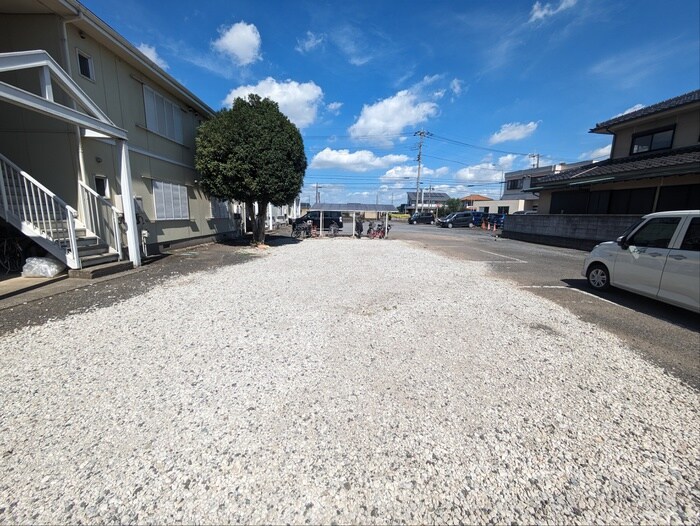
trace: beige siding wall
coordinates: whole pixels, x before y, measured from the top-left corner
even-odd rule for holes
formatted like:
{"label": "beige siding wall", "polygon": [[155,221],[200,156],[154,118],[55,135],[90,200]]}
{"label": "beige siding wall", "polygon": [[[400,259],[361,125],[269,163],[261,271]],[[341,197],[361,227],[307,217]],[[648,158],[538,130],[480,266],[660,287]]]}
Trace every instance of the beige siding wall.
{"label": "beige siding wall", "polygon": [[[200,118],[188,109],[188,104],[158,82],[157,76],[138,70],[107,42],[93,38],[70,23],[66,25],[67,55],[64,50],[62,21],[56,16],[4,16],[0,18],[0,52],[34,49],[44,49],[69,72],[80,87],[108,116],[116,125],[127,131],[129,140],[133,194],[141,197],[147,222],[142,227],[150,232],[149,243],[169,243],[217,234],[234,230],[234,220],[212,220],[209,201],[196,186],[197,175],[194,169],[194,139]],[[0,151],[42,182],[73,206],[77,208],[78,140],[75,127],[0,102]],[[113,144],[96,139],[82,139],[87,183],[93,187],[95,175],[107,177],[112,200],[120,207],[122,193],[120,178],[118,153]],[[144,84],[172,102],[180,109],[183,128],[183,142],[179,143],[147,129],[144,95]],[[152,180],[157,180],[186,186],[189,199],[189,220],[156,220]],[[13,84],[32,85],[32,91],[38,94],[38,71],[1,78]],[[86,78],[79,73],[78,51],[91,57],[95,79]]]}
{"label": "beige siding wall", "polygon": [[675,130],[673,148],[679,148],[697,145],[700,134],[700,108],[695,110],[669,117],[662,117],[647,121],[641,124],[616,131],[615,147],[612,153],[612,158],[617,158],[626,157],[630,155],[631,144],[633,135],[656,129],[675,125]]}
{"label": "beige siding wall", "polygon": [[[0,101],[0,152],[25,171],[40,181],[73,207],[77,207],[77,187],[75,182],[79,169],[77,161],[77,142],[74,127],[59,121]],[[0,52],[19,51],[42,49],[47,50],[59,64],[64,64],[62,48],[62,33],[59,18],[49,15],[4,15],[0,16]],[[0,80],[34,93],[39,93],[40,87],[38,69],[0,74]],[[55,98],[65,104],[66,99],[55,89]]]}
{"label": "beige siding wall", "polygon": [[499,207],[508,207],[509,209],[508,213],[512,214],[513,212],[523,210],[529,210],[533,208],[530,206],[528,207],[525,200],[495,200],[491,201],[483,201],[475,203],[476,209],[480,211],[488,207],[488,213],[497,213]]}

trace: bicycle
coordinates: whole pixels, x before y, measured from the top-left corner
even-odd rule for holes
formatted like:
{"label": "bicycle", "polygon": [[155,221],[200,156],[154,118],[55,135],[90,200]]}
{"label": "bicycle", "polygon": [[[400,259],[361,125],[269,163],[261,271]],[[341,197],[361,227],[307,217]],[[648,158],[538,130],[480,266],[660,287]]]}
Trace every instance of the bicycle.
{"label": "bicycle", "polygon": [[294,225],[292,232],[292,237],[296,239],[304,239],[311,236],[311,225],[308,223],[299,223]]}
{"label": "bicycle", "polygon": [[5,238],[0,241],[0,269],[4,270],[5,274],[21,272],[24,260],[22,247],[16,238]]}
{"label": "bicycle", "polygon": [[383,239],[388,235],[388,231],[391,229],[391,225],[387,225],[386,230],[385,229],[383,223],[380,222],[375,225],[374,223],[370,223],[370,226],[368,230],[367,235],[370,239]]}
{"label": "bicycle", "polygon": [[334,222],[332,222],[329,227],[328,231],[328,235],[331,237],[336,237],[334,236],[338,235],[339,230],[339,226]]}

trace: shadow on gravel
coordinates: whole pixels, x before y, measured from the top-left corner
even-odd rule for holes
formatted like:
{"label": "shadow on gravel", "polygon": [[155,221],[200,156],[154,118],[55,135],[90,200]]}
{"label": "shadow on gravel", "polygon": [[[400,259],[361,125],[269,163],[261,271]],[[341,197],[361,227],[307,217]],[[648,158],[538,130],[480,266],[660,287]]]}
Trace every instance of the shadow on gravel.
{"label": "shadow on gravel", "polygon": [[673,306],[653,299],[620,289],[612,288],[604,292],[598,292],[591,288],[585,279],[565,279],[561,281],[571,287],[627,308],[665,321],[689,330],[700,332],[700,316],[688,310]]}
{"label": "shadow on gravel", "polygon": [[264,243],[271,247],[275,247],[287,245],[294,245],[299,243],[303,241],[293,238],[288,235],[267,235]]}

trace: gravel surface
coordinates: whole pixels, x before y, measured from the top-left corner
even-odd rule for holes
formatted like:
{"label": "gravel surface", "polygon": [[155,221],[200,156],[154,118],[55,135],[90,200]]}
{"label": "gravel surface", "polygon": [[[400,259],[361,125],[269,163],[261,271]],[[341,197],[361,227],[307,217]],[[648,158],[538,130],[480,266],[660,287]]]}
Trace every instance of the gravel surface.
{"label": "gravel surface", "polygon": [[565,309],[502,281],[488,278],[483,264],[451,260],[398,241],[324,239],[277,247],[240,265],[178,277],[107,308],[99,308],[4,335],[0,344],[0,523],[423,523],[700,523],[700,400],[697,393],[620,344],[616,338],[572,317]]}

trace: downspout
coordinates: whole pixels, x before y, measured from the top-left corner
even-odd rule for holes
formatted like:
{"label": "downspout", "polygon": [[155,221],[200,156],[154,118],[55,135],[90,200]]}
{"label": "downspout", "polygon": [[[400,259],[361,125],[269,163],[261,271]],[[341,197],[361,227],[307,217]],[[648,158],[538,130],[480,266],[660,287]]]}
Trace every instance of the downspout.
{"label": "downspout", "polygon": [[[63,60],[63,69],[72,79],[72,70],[70,56],[70,51],[68,45],[67,24],[80,19],[81,15],[79,14],[69,18],[63,18],[61,23]],[[77,179],[87,185],[87,181],[81,128],[76,124],[75,132],[78,150],[78,168]],[[83,193],[78,183],[77,194],[77,209],[82,222],[86,215],[86,205],[83,200]],[[73,109],[78,109],[75,102],[71,97],[69,106]]]}
{"label": "downspout", "polygon": [[[68,46],[67,25],[68,24],[82,19],[82,12],[73,17],[63,18],[62,27],[62,39],[64,58],[64,62],[63,67],[67,74],[72,78],[72,70],[70,56],[70,51]],[[82,182],[88,186],[90,186],[87,180],[81,130],[79,126],[75,125],[78,148],[79,164],[79,177]],[[70,102],[72,109],[78,109],[75,101],[71,99]],[[83,205],[81,197],[81,193],[79,190],[78,194],[79,204]],[[80,211],[84,212],[84,208],[80,207]]]}

